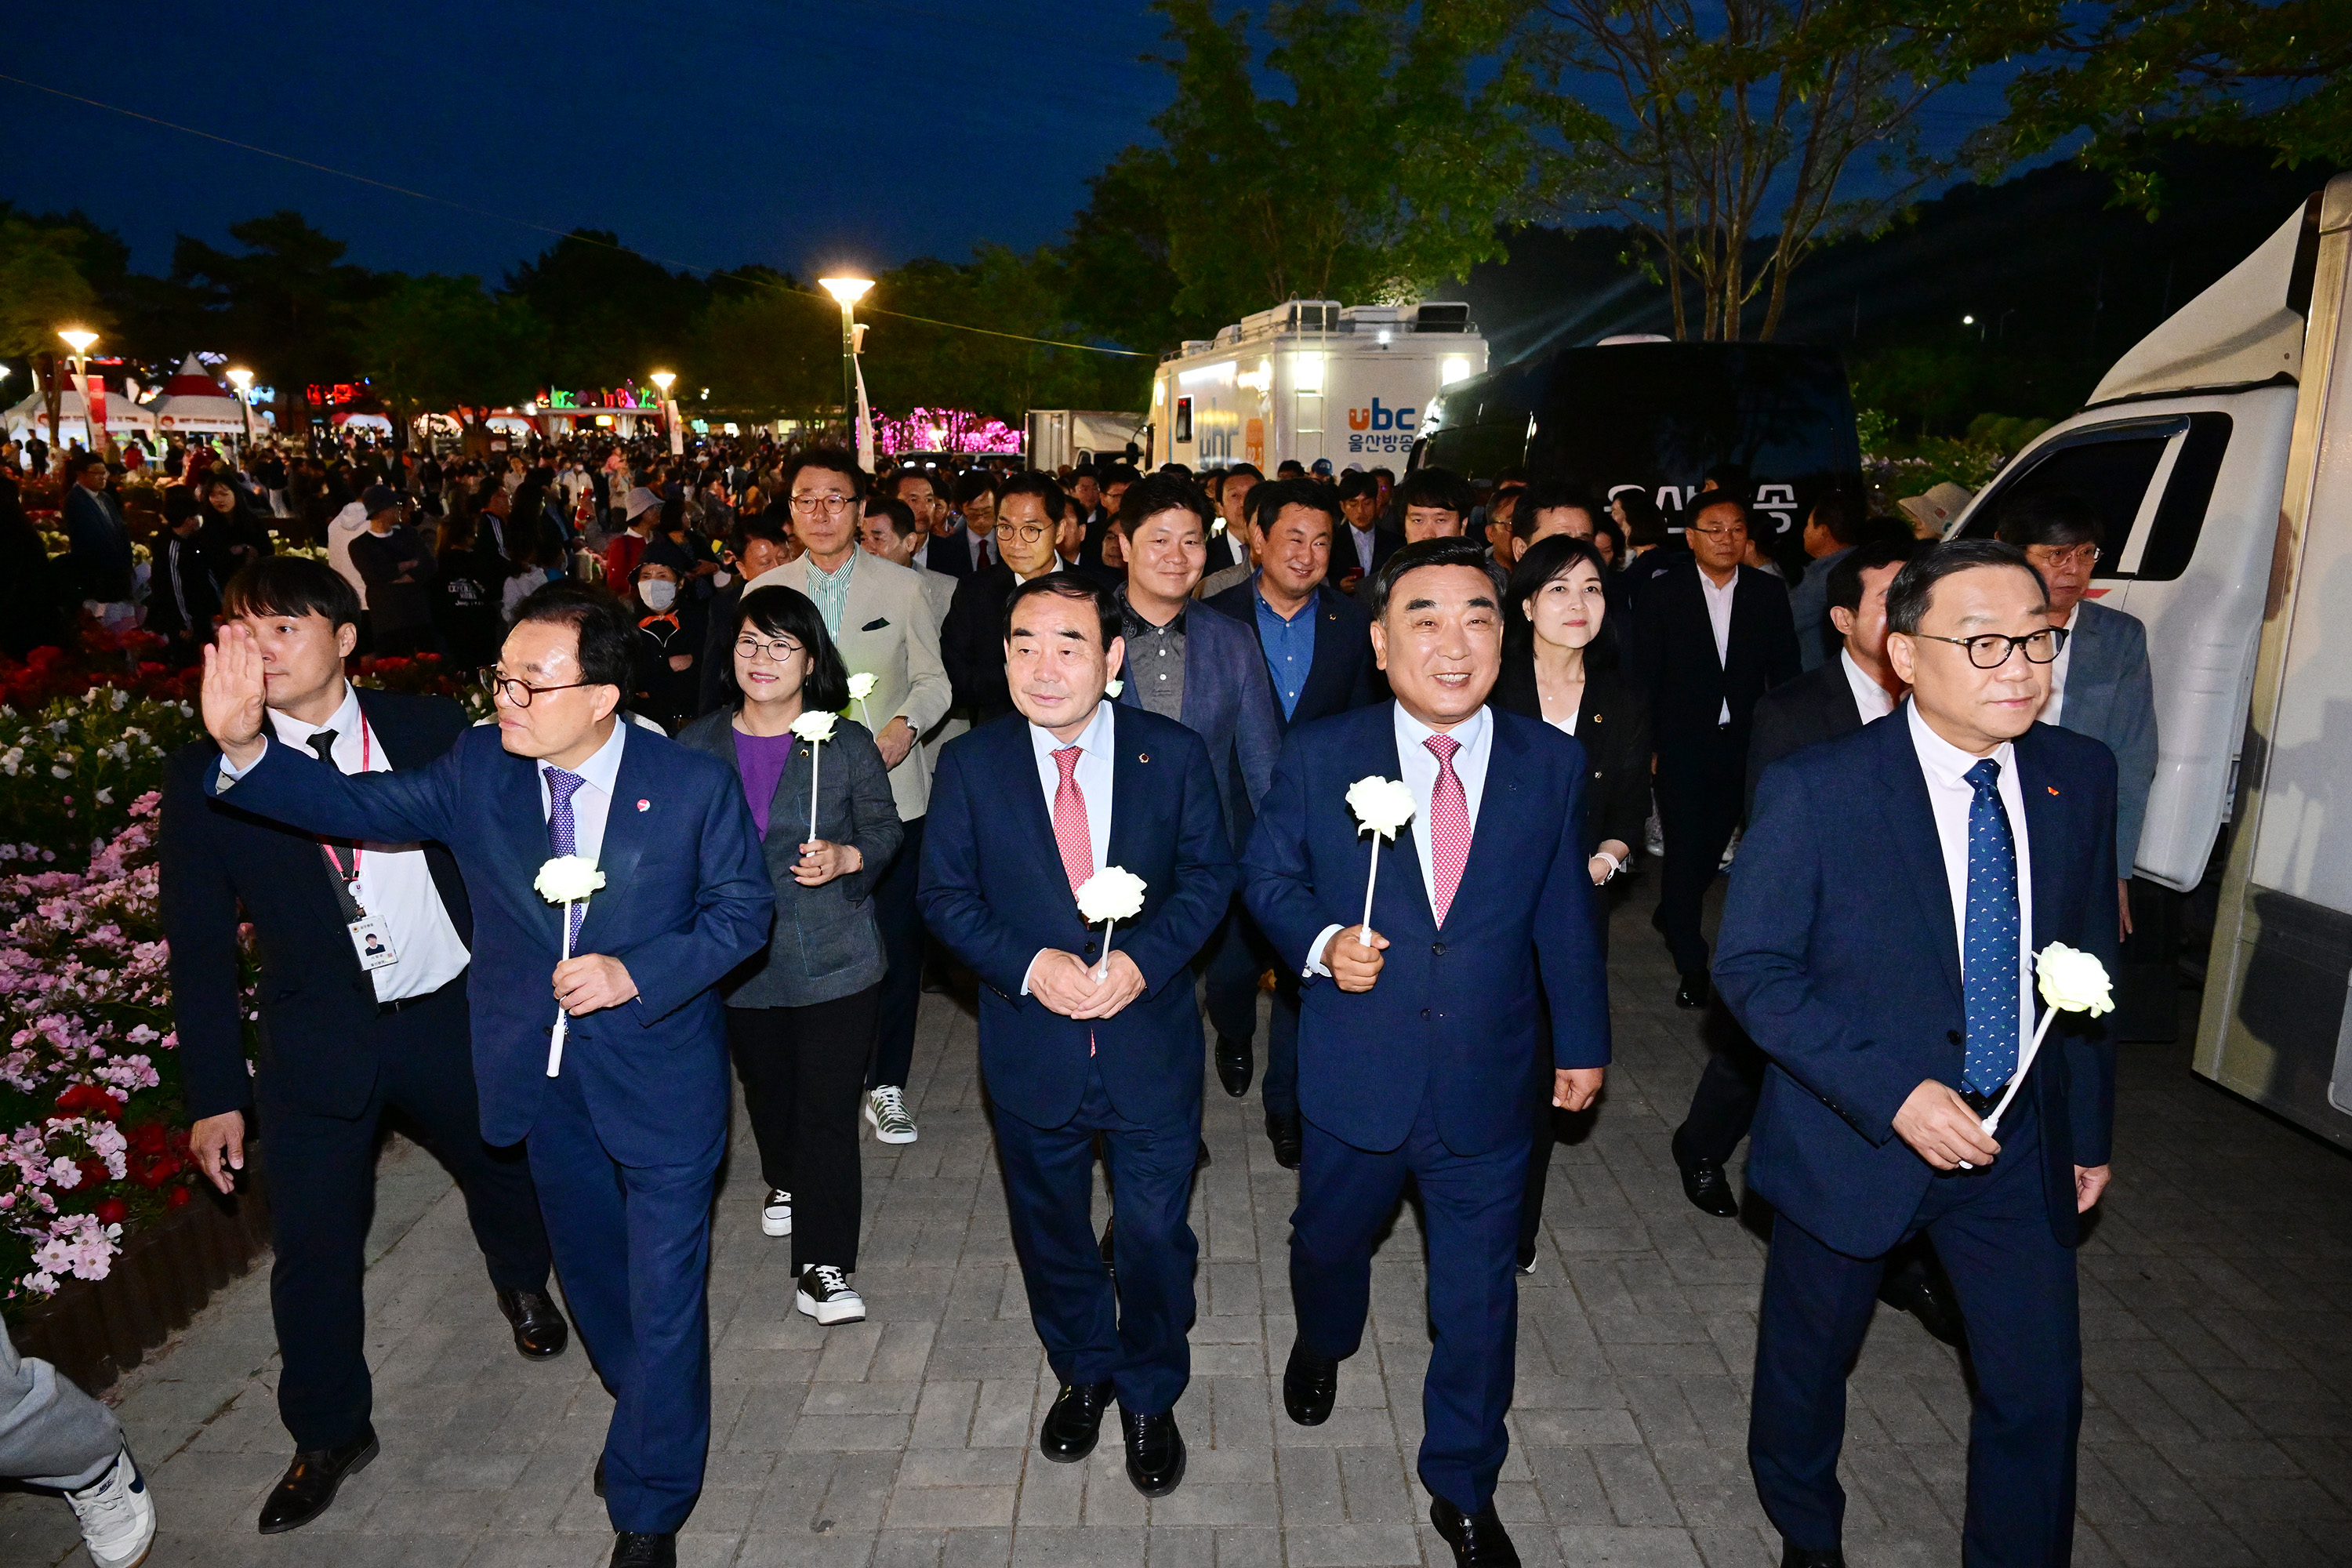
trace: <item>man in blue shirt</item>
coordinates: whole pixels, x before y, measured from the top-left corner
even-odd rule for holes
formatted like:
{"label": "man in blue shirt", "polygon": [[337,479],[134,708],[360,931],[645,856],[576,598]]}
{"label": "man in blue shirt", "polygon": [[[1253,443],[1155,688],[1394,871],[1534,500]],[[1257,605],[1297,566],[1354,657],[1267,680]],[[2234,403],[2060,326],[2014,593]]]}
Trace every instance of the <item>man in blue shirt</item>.
{"label": "man in blue shirt", "polygon": [[[1258,571],[1248,580],[1206,599],[1204,604],[1255,628],[1284,730],[1371,703],[1379,695],[1365,609],[1328,582],[1335,540],[1345,538],[1340,506],[1333,489],[1309,480],[1280,480],[1266,487],[1255,508],[1262,543]],[[1270,963],[1277,974],[1264,1089],[1267,1132],[1279,1163],[1296,1168],[1302,1142],[1297,1095],[1297,977],[1286,964]],[[1233,1094],[1245,1093],[1254,1067],[1247,1038],[1232,1043],[1221,1033],[1217,1065],[1222,1083]],[[1254,929],[1250,934],[1261,957],[1269,952]]]}

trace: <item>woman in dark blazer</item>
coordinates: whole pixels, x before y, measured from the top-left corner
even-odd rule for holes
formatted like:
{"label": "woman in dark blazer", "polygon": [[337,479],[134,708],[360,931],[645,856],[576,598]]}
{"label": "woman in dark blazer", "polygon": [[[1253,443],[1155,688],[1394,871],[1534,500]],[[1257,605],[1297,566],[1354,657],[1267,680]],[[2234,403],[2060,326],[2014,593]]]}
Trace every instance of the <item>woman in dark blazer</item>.
{"label": "woman in dark blazer", "polygon": [[[904,837],[885,766],[866,729],[838,716],[819,756],[791,728],[804,712],[835,712],[849,702],[848,675],[813,602],[780,584],[743,595],[737,606],[722,706],[685,727],[677,740],[726,761],[741,777],[778,900],[769,947],[723,983],[728,1030],[768,1186],[761,1224],[768,1236],[791,1236],[797,1309],[823,1324],[864,1321],[865,1305],[847,1279],[856,1268],[861,1202],[857,1123],[885,964],[871,891]],[[816,780],[815,834],[810,835],[812,773]]]}
{"label": "woman in dark blazer", "polygon": [[[1506,637],[1502,669],[1489,700],[1497,708],[1542,720],[1577,737],[1587,752],[1585,844],[1596,889],[1619,877],[1640,840],[1649,805],[1651,738],[1646,702],[1616,658],[1616,639],[1609,617],[1610,575],[1591,542],[1558,534],[1538,542],[1521,558],[1506,588]],[[1547,1119],[1528,1165],[1518,1249],[1519,1268],[1531,1272],[1535,1260],[1554,1133]],[[1553,1079],[1549,1061],[1541,1061],[1537,1092],[1549,1118]],[[1604,907],[1601,931],[1606,952],[1607,921]]]}

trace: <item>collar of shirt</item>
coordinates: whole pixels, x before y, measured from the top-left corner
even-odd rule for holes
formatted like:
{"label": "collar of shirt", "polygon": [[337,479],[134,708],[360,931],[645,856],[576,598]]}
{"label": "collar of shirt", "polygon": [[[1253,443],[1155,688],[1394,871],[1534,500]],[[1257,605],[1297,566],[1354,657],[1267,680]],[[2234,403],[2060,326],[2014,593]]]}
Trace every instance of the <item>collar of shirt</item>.
{"label": "collar of shirt", "polygon": [[2050,666],[2050,694],[2039,717],[2041,721],[2055,725],[2061,725],[2071,659],[2084,602],[2079,599],[2063,625],[2067,634],[2065,643]]}
{"label": "collar of shirt", "polygon": [[1122,584],[1115,593],[1122,614],[1123,636],[1130,641],[1139,638],[1169,635],[1180,635],[1184,631],[1187,606],[1180,606],[1175,616],[1163,625],[1155,626],[1143,618],[1131,604],[1126,586]]}
{"label": "collar of shirt", "polygon": [[1076,746],[1082,752],[1074,777],[1087,805],[1091,855],[1095,870],[1106,866],[1111,815],[1117,704],[1107,697],[1098,703],[1087,726],[1073,742],[1064,742],[1045,729],[1032,723],[1028,726],[1050,828],[1054,802],[1059,784],[1059,768],[1052,754],[1067,744]]}
{"label": "collar of shirt", "polygon": [[[1067,564],[1056,553],[1051,565],[1036,573],[1024,575],[1007,565],[1005,569],[1012,572],[1015,579],[1016,585],[1032,580],[1035,577],[1067,569]],[[1124,605],[1122,610],[1124,616]]]}
{"label": "collar of shirt", "polygon": [[312,725],[274,708],[267,710],[276,738],[292,747],[308,752],[310,738],[322,730],[333,730],[337,738],[332,748],[338,767],[348,773],[357,773],[362,749],[362,731],[365,721],[354,688],[346,680],[343,698],[324,724]]}
{"label": "collar of shirt", "polygon": [[[1438,759],[1423,742],[1440,732],[1411,717],[1402,703],[1392,703],[1394,736],[1403,781],[1412,791],[1417,805],[1412,826],[1425,889],[1434,908],[1434,868],[1430,837],[1431,803],[1438,774]],[[1453,760],[1454,773],[1464,787],[1467,816],[1475,837],[1495,727],[1491,710],[1483,706],[1473,717],[1446,732],[1461,743]]]}
{"label": "collar of shirt", "polygon": [[1290,616],[1284,616],[1271,605],[1262,592],[1262,571],[1252,571],[1249,578],[1252,587],[1254,600],[1258,609],[1286,625],[1294,624],[1302,616],[1307,616],[1311,624],[1312,616],[1311,612],[1317,607],[1319,593],[1310,592],[1298,609]]}
{"label": "collar of shirt", "polygon": [[[1915,701],[1904,703],[1909,731],[1927,789],[1945,870],[1962,973],[1966,968],[1966,919],[1969,856],[1969,818],[1975,790],[1964,776],[1980,760],[1937,735],[1920,714]],[[2034,1018],[2032,988],[2033,921],[2032,859],[2022,787],[2017,776],[2014,743],[2004,741],[1990,756],[2000,768],[1996,789],[2011,826],[2020,901],[2021,1051],[2031,1035]]]}
{"label": "collar of shirt", "polygon": [[1863,723],[1866,725],[1892,712],[1896,700],[1858,666],[1845,647],[1840,647],[1839,660]]}
{"label": "collar of shirt", "polygon": [[[583,779],[584,786],[573,794],[575,853],[593,861],[600,858],[605,823],[616,784],[622,754],[631,722],[625,716],[615,716],[612,733],[595,753],[572,771]],[[542,816],[551,812],[551,797],[548,785],[548,770],[553,765],[541,758],[536,770],[541,787]]]}

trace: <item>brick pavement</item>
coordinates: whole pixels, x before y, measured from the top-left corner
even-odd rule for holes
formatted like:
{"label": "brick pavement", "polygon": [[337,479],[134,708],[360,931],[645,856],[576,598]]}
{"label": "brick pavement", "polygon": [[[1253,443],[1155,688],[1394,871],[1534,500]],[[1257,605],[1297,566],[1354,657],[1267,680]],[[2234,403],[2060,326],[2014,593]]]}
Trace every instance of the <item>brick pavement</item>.
{"label": "brick pavement", "polygon": [[[1194,1382],[1179,1409],[1192,1459],[1181,1489],[1149,1504],[1126,1482],[1115,1438],[1079,1468],[1043,1461],[1033,1432],[1055,1389],[1028,1321],[982,1111],[970,1012],[926,996],[915,1079],[921,1141],[900,1150],[866,1142],[865,1324],[824,1331],[791,1310],[787,1247],[758,1232],[759,1185],[740,1134],[719,1209],[713,1278],[714,1438],[707,1490],[681,1542],[682,1563],[831,1568],[990,1568],[1125,1563],[1212,1568],[1328,1568],[1450,1563],[1412,1473],[1426,1344],[1421,1246],[1409,1205],[1376,1259],[1372,1333],[1344,1372],[1333,1420],[1310,1431],[1283,1418],[1275,1383],[1291,1338],[1285,1249],[1296,1180],[1269,1158],[1255,1096],[1236,1103],[1208,1084],[1206,1169],[1192,1210],[1202,1245]],[[2189,1076],[2185,1044],[2125,1053],[2116,1181],[2084,1259],[2087,1387],[2077,1563],[2136,1567],[2352,1562],[2352,1163]],[[1672,976],[1635,904],[1614,922],[1617,1066],[1604,1107],[1580,1141],[1558,1148],[1541,1261],[1524,1284],[1514,1445],[1497,1502],[1529,1564],[1763,1568],[1778,1560],[1744,1463],[1746,1387],[1762,1246],[1748,1227],[1700,1215],[1683,1202],[1664,1145],[1703,1059],[1695,1019],[1671,1008]],[[169,1351],[124,1380],[116,1396],[163,1511],[157,1568],[272,1563],[581,1568],[604,1563],[609,1530],[588,1479],[610,1405],[578,1352],[541,1366],[513,1355],[448,1181],[430,1160],[397,1142],[386,1156],[368,1289],[383,1455],[314,1526],[273,1539],[252,1532],[257,1505],[285,1463],[263,1269],[229,1289]],[[1881,1313],[1852,1384],[1849,1557],[1859,1565],[1957,1563],[1967,1401],[1958,1362],[1906,1319]],[[0,1496],[0,1564],[84,1563],[61,1502]]]}

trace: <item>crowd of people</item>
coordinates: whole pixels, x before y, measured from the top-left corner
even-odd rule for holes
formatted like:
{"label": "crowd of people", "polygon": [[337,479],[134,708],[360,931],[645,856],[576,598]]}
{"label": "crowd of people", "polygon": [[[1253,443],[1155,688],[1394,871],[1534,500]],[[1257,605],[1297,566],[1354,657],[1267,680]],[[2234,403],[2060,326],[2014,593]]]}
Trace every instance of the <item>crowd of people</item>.
{"label": "crowd of people", "polygon": [[[1841,1563],[1843,1377],[1878,1295],[1974,1355],[1969,1561],[2064,1561],[2081,1400],[2071,1245],[2107,1173],[2111,1058],[2095,1026],[2033,1057],[2032,953],[2054,939],[2113,962],[2156,752],[2147,647],[2136,620],[2085,599],[2103,534],[2090,506],[2048,492],[2006,508],[1994,540],[1934,543],[1832,488],[1776,557],[1735,469],[1669,511],[1633,489],[1602,499],[1563,476],[1160,467],[862,468],[848,452],[718,445],[683,459],[646,447],[561,446],[452,464],[391,451],[201,470],[176,502],[147,588],[147,623],[205,662],[205,742],[175,758],[163,802],[163,898],[195,1158],[228,1192],[258,1116],[271,1168],[280,1409],[297,1454],[260,1514],[264,1532],[306,1525],[374,1454],[360,1267],[378,1119],[403,1110],[455,1173],[519,1353],[559,1355],[574,1322],[617,1408],[593,1479],[616,1530],[614,1563],[667,1563],[700,1488],[710,1400],[704,1274],[734,1065],[758,1149],[761,1228],[790,1247],[795,1309],[823,1326],[859,1321],[859,1121],[890,1144],[919,1138],[907,1090],[920,993],[970,987],[1017,1257],[1058,1392],[1038,1434],[1046,1458],[1084,1458],[1115,1403],[1133,1484],[1157,1497],[1181,1482],[1204,1048],[1224,1093],[1261,1087],[1272,1157],[1300,1174],[1290,1263],[1297,1329],[1280,1383],[1289,1420],[1322,1423],[1367,1320],[1370,1256],[1409,1175],[1426,1211],[1433,1335],[1420,1466],[1436,1527],[1465,1565],[1517,1561],[1493,1503],[1512,1391],[1517,1275],[1536,1268],[1552,1145],[1594,1112],[1610,1058],[1607,917],[1647,877],[1681,1007],[1719,1007],[1727,1025],[1671,1148],[1692,1204],[1727,1220],[1740,1212],[1727,1166],[1752,1129],[1749,1185],[1779,1211],[1763,1293],[1750,1456],[1766,1508],[1801,1568]],[[68,457],[72,583],[92,605],[131,596],[105,463]],[[345,663],[362,647],[479,671],[496,721],[469,728],[453,702],[354,688]],[[39,1472],[121,1512],[136,1469],[101,1432],[86,1461]],[[247,1075],[236,1014],[238,921],[261,949],[263,1056]],[[564,856],[595,862],[602,886],[551,903],[543,879]],[[1705,895],[1735,865],[1717,943],[1703,934]],[[1109,1230],[1088,1217],[1097,1156],[1115,1196]],[[1995,1139],[1985,1117],[2028,1065],[2030,1082]],[[326,559],[273,552],[265,517]],[[1361,787],[1402,791],[1384,825]]]}

